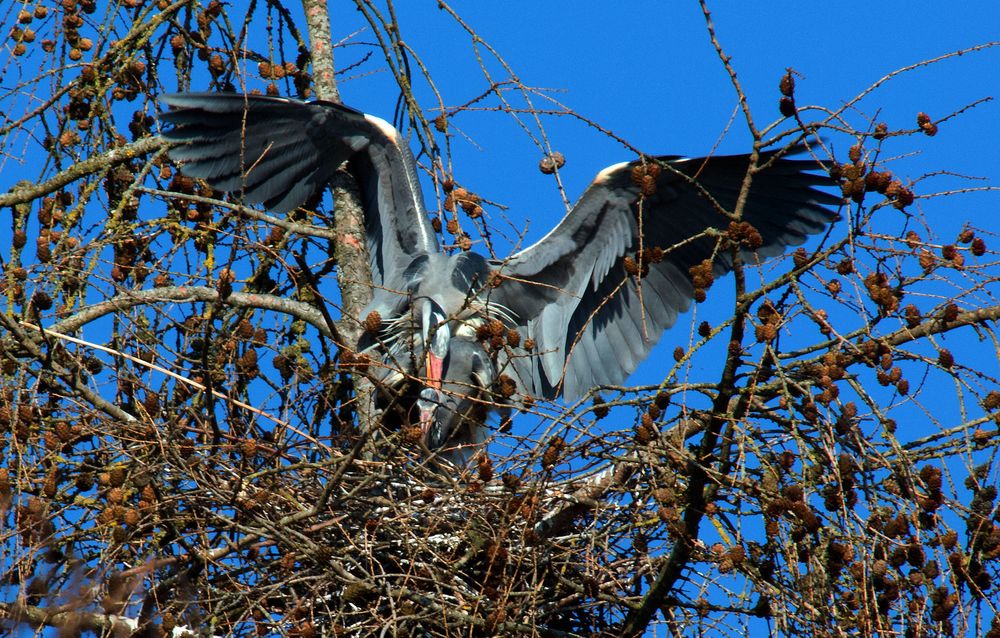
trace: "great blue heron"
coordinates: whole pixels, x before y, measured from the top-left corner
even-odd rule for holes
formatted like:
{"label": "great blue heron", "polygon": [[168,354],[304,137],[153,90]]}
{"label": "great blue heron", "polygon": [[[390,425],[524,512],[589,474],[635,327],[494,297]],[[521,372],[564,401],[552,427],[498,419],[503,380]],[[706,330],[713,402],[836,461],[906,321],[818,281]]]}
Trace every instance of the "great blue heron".
{"label": "great blue heron", "polygon": [[[384,120],[335,103],[238,94],[184,93],[162,98],[172,108],[160,117],[174,127],[163,135],[178,144],[168,152],[188,176],[204,179],[217,190],[239,193],[243,202],[282,212],[291,211],[320,189],[344,162],[359,184],[375,297],[359,320],[376,311],[387,327],[364,340],[388,368],[382,379],[395,386],[413,383],[403,414],[419,409],[426,443],[437,447],[452,439],[453,398],[466,394],[462,387],[474,388],[480,401],[479,383],[499,385],[502,400],[518,395],[574,400],[596,386],[621,384],[709,280],[731,270],[735,249],[747,261],[774,256],[824,230],[835,219],[840,197],[817,189],[835,184],[815,161],[787,159],[778,152],[761,153],[739,225],[731,215],[751,164],[749,155],[700,158],[650,157],[611,166],[600,172],[565,218],[541,240],[501,261],[490,261],[473,252],[442,253],[425,209],[412,155],[400,134]],[[476,350],[490,361],[489,374],[451,380],[445,361],[458,347],[467,355]]]}

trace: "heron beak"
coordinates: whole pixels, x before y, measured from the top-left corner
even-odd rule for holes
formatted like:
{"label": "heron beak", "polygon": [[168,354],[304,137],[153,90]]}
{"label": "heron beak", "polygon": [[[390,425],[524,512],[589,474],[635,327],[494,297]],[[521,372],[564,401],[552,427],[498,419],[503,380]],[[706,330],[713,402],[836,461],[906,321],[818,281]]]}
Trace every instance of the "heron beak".
{"label": "heron beak", "polygon": [[427,408],[421,408],[419,417],[420,421],[421,439],[424,444],[425,445],[429,446],[429,438],[430,430],[433,425],[435,411],[434,407],[429,407]]}
{"label": "heron beak", "polygon": [[435,415],[438,406],[436,402],[437,396],[437,391],[425,388],[421,393],[417,403],[419,411],[419,424],[421,432],[421,439],[425,446],[429,447],[430,439],[430,431],[435,422]]}
{"label": "heron beak", "polygon": [[443,358],[436,355],[431,351],[427,350],[426,357],[427,385],[432,388],[439,390],[441,385],[443,370]]}

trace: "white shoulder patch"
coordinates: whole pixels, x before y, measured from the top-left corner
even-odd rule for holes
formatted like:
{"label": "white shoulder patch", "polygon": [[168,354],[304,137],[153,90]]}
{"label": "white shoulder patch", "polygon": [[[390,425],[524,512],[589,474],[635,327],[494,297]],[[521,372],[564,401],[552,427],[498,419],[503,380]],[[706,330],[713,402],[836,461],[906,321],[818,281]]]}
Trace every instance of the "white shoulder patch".
{"label": "white shoulder patch", "polygon": [[379,130],[391,140],[398,145],[400,142],[398,131],[390,124],[385,120],[376,116],[368,114],[364,114],[365,119]]}
{"label": "white shoulder patch", "polygon": [[614,173],[628,166],[629,162],[620,162],[605,168],[599,172],[595,178],[593,183],[600,184],[606,181]]}

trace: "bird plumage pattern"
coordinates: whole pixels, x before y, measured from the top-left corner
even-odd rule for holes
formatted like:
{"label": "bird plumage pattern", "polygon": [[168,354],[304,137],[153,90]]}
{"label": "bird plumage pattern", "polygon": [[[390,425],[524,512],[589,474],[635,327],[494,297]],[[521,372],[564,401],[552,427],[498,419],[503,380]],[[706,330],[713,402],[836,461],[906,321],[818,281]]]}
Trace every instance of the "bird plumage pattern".
{"label": "bird plumage pattern", "polygon": [[[473,252],[442,253],[427,215],[412,155],[399,133],[385,121],[338,104],[249,95],[186,92],[161,98],[170,108],[160,118],[173,126],[162,135],[175,144],[168,152],[186,174],[279,213],[294,209],[323,188],[343,163],[358,182],[374,286],[373,299],[359,320],[374,311],[383,319],[383,328],[366,334],[361,344],[383,365],[375,378],[390,390],[408,387],[399,410],[403,420],[418,412],[426,444],[456,463],[463,463],[486,436],[470,424],[474,406],[504,406],[525,396],[576,400],[596,386],[622,384],[697,295],[692,268],[707,266],[713,278],[731,271],[735,250],[748,263],[775,256],[830,227],[842,198],[823,190],[836,184],[814,159],[789,159],[804,148],[761,153],[754,168],[748,155],[683,158],[675,156],[649,157],[614,165],[599,173],[564,219],[543,239],[501,261],[489,260]],[[753,176],[741,217],[745,242],[733,243],[732,215],[749,170]],[[395,401],[384,391],[375,398],[382,408]],[[472,371],[472,361],[489,360]]]}

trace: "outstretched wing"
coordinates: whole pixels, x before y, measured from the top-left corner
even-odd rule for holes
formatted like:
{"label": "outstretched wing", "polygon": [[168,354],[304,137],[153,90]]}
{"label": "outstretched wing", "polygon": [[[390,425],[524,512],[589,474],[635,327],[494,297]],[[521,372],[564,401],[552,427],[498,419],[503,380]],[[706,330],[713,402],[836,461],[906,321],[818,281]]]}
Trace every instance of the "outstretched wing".
{"label": "outstretched wing", "polygon": [[172,109],[161,113],[159,119],[174,126],[162,136],[177,143],[168,153],[172,160],[183,162],[182,171],[192,177],[204,179],[217,190],[239,193],[247,204],[261,204],[276,212],[288,212],[322,189],[345,160],[358,183],[365,215],[365,227],[374,284],[393,290],[403,290],[402,273],[417,254],[438,251],[437,242],[426,215],[411,153],[397,131],[385,121],[338,104],[327,102],[305,102],[285,98],[223,93],[179,93],[160,98]]}
{"label": "outstretched wing", "polygon": [[[618,164],[602,171],[570,212],[547,237],[511,257],[501,266],[504,282],[493,293],[495,300],[514,313],[526,336],[535,340],[535,356],[515,362],[526,388],[541,396],[575,399],[596,385],[620,385],[648,354],[664,332],[689,306],[695,292],[690,268],[712,258],[716,277],[732,269],[730,250],[718,250],[718,239],[705,232],[709,229],[727,230],[731,220],[720,208],[732,213],[749,166],[749,155],[689,159],[673,157],[657,158],[667,166],[647,171],[637,162]],[[744,260],[778,255],[787,247],[803,243],[808,235],[821,232],[838,217],[832,209],[842,203],[840,198],[816,188],[835,185],[829,175],[809,172],[820,168],[815,161],[774,158],[772,153],[763,155],[759,163],[771,165],[754,175],[742,218],[758,230],[764,243],[755,252],[743,251]],[[634,274],[639,248],[662,250],[662,258],[640,279],[626,271],[626,257]],[[640,196],[644,173],[646,196]]]}

